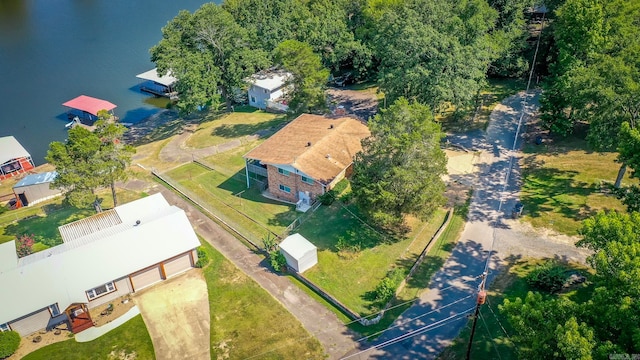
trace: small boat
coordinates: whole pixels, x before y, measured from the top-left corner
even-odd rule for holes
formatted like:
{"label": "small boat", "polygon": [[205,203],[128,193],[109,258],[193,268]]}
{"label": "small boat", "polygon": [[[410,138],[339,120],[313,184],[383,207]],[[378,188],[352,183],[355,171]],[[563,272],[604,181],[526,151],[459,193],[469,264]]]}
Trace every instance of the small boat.
{"label": "small boat", "polygon": [[75,116],[70,122],[65,125],[65,128],[69,129],[74,127],[75,125],[80,123],[80,121],[79,117]]}

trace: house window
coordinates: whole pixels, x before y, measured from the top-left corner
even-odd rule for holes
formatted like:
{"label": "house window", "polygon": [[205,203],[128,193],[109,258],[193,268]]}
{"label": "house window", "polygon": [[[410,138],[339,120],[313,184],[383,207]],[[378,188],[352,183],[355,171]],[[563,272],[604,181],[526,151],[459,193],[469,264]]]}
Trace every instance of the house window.
{"label": "house window", "polygon": [[267,94],[270,92],[266,89],[264,89],[264,93]]}
{"label": "house window", "polygon": [[52,317],[56,316],[60,314],[59,308],[57,303],[49,306],[49,310],[51,314]]}
{"label": "house window", "polygon": [[290,187],[280,184],[279,187],[280,190],[287,193],[290,193],[291,191]]}
{"label": "house window", "polygon": [[5,324],[0,324],[0,332],[10,331],[11,330],[8,324],[9,323],[3,323]]}
{"label": "house window", "polygon": [[256,103],[256,98],[253,96],[252,95],[250,99],[252,103]]}
{"label": "house window", "polygon": [[283,175],[288,176],[290,175],[290,172],[286,170],[279,168],[278,169],[278,173]]}
{"label": "house window", "polygon": [[314,180],[305,176],[302,176],[302,182],[306,182],[305,183],[313,185],[314,184]]}
{"label": "house window", "polygon": [[113,282],[110,282],[103,285],[97,287],[86,292],[89,299],[90,300],[94,299],[101,296],[116,291],[115,286]]}

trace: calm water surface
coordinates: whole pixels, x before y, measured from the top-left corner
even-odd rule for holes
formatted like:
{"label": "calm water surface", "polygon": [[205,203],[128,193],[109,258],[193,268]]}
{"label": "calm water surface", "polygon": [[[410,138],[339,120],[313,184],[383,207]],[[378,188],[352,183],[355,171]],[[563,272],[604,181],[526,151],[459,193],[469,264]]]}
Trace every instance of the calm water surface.
{"label": "calm water surface", "polygon": [[107,100],[117,105],[115,112],[124,122],[137,122],[159,111],[163,103],[137,91],[139,82],[135,75],[153,68],[148,50],[161,39],[161,28],[183,8],[192,12],[206,2],[201,0],[0,0],[0,136],[14,135],[32,155],[37,165],[42,164],[49,142],[65,140],[66,109],[62,103],[82,94]]}

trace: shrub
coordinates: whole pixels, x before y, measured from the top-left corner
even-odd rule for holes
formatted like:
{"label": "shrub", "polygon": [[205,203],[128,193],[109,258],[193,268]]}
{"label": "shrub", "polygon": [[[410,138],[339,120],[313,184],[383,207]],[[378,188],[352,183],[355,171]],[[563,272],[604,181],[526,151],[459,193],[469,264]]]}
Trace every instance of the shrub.
{"label": "shrub", "polygon": [[17,332],[13,331],[8,331],[4,332],[0,332],[0,359],[3,359],[15,353],[19,346],[21,340],[20,336]]}
{"label": "shrub", "polygon": [[318,200],[322,203],[321,204],[326,206],[330,205],[335,201],[336,197],[335,193],[332,189],[324,194],[318,196]]}
{"label": "shrub", "polygon": [[205,251],[203,247],[201,247],[201,246],[197,248],[197,251],[198,259],[195,265],[198,268],[202,268],[207,265],[209,261],[207,252]]}
{"label": "shrub", "polygon": [[0,205],[0,214],[2,214],[8,211],[9,211],[9,207],[5,205],[5,206]]}
{"label": "shrub", "polygon": [[23,257],[33,253],[33,245],[35,242],[34,235],[25,235],[27,234],[20,236],[17,240],[16,245],[18,257]]}
{"label": "shrub", "polygon": [[275,271],[281,271],[283,267],[287,265],[285,256],[278,250],[274,250],[269,253],[269,258],[270,264]]}
{"label": "shrub", "polygon": [[277,245],[276,240],[276,238],[271,236],[271,233],[268,233],[266,237],[263,240],[263,245],[266,252],[270,253],[274,250],[275,250]]}
{"label": "shrub", "polygon": [[528,285],[535,289],[552,293],[559,291],[563,286],[567,278],[565,268],[559,264],[553,261],[546,261],[546,262],[538,266],[527,275],[526,278]]}
{"label": "shrub", "polygon": [[393,298],[395,294],[395,288],[396,290],[395,282],[389,277],[385,277],[376,287],[374,291],[374,302],[383,305]]}

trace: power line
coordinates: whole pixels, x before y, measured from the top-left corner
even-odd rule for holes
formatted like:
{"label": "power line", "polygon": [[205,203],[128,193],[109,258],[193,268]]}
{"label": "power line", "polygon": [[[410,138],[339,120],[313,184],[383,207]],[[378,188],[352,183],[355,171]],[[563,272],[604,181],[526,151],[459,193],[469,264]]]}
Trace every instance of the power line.
{"label": "power line", "polygon": [[[490,338],[493,340],[493,337],[491,333],[481,312],[480,311],[479,315]],[[502,360],[502,358],[494,341],[491,341],[492,344],[497,354],[499,359]]]}
{"label": "power line", "polygon": [[382,343],[356,353],[349,355],[345,357],[341,358],[342,360],[351,358],[369,351],[377,349],[381,349],[385,347],[407,339],[411,338],[420,334],[437,328],[442,326],[446,324],[446,322],[455,320],[470,313],[475,308],[473,307],[463,312],[457,313],[436,322],[411,331],[393,338]]}
{"label": "power line", "polygon": [[473,294],[466,297],[457,300],[453,302],[430,311],[426,313],[420,315],[413,318],[409,318],[404,321],[377,332],[363,337],[356,341],[360,342],[380,334],[391,329],[402,326],[419,319],[432,313],[439,311],[443,309],[470,298],[473,297]]}

